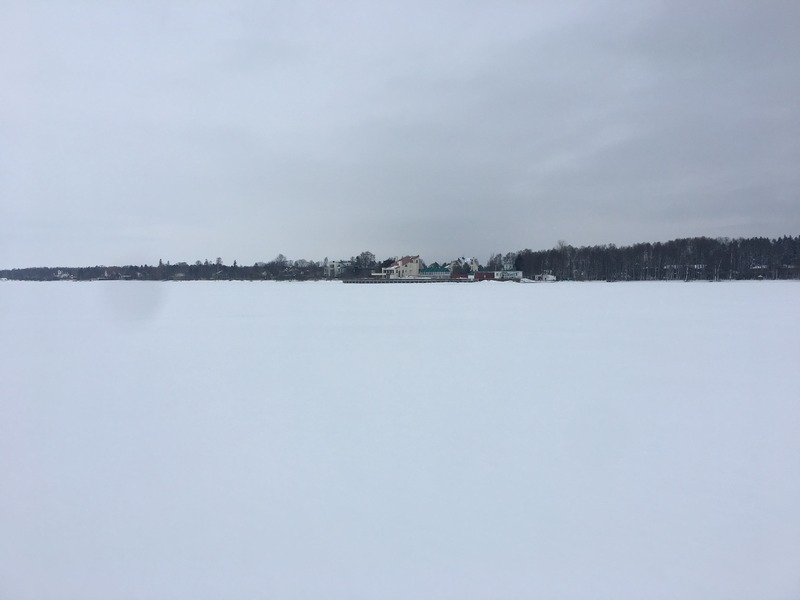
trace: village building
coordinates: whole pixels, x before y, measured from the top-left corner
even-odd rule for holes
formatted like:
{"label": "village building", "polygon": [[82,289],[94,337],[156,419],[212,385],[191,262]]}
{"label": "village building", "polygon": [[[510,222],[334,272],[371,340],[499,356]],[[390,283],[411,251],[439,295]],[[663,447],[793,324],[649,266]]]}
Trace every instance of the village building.
{"label": "village building", "polygon": [[331,261],[327,262],[324,266],[324,272],[326,277],[331,278],[335,278],[341,276],[344,271],[350,266],[350,260],[340,260],[338,261]]}
{"label": "village building", "polygon": [[418,255],[416,256],[406,256],[396,261],[389,266],[382,269],[380,276],[387,279],[396,279],[414,277],[420,276],[420,260]]}
{"label": "village building", "polygon": [[557,281],[557,277],[553,275],[551,271],[545,271],[544,273],[534,276],[534,281],[553,282]]}
{"label": "village building", "polygon": [[465,266],[467,266],[471,272],[477,272],[480,268],[479,261],[473,257],[469,258],[465,257],[459,257],[451,262],[449,265],[449,269],[451,273],[455,270],[462,268]]}
{"label": "village building", "polygon": [[508,270],[504,270],[495,272],[495,280],[511,280],[518,281],[522,279],[523,275],[522,271],[510,269]]}
{"label": "village building", "polygon": [[522,271],[516,270],[502,270],[500,271],[479,271],[474,274],[474,280],[477,281],[491,280],[502,281],[520,281],[523,277]]}
{"label": "village building", "polygon": [[450,279],[450,270],[445,267],[428,267],[420,270],[419,272],[419,276],[434,279]]}

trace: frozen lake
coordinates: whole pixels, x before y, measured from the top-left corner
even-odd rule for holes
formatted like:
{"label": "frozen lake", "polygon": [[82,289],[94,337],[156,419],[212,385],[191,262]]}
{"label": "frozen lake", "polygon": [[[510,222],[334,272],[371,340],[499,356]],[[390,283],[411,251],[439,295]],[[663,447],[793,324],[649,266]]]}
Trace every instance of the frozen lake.
{"label": "frozen lake", "polygon": [[797,599],[800,591],[800,284],[792,282],[573,284],[462,284],[359,286],[334,283],[31,283],[1,282],[0,304],[0,598],[11,600],[290,598],[484,599],[489,598],[598,599]]}

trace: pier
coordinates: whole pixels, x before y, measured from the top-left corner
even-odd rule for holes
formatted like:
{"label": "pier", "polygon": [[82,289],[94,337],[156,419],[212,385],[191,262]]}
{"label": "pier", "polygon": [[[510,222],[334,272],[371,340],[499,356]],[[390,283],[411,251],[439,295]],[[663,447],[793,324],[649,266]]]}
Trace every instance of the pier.
{"label": "pier", "polygon": [[342,283],[351,284],[401,284],[424,283],[472,283],[471,279],[429,278],[398,278],[394,279],[382,278],[366,278],[344,279]]}

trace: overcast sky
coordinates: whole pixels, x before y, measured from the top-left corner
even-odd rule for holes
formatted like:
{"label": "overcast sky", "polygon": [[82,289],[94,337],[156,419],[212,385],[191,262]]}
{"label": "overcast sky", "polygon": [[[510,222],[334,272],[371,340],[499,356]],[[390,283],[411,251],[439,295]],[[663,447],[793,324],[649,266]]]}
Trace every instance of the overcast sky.
{"label": "overcast sky", "polygon": [[485,261],[490,252],[550,248],[561,238],[574,245],[666,240],[684,236],[774,236],[800,234],[800,1],[781,1],[415,1],[392,2],[94,1],[47,2],[4,0],[0,14],[0,267],[143,263],[217,258],[248,264],[282,253],[293,259],[343,258],[368,249],[380,257],[415,253],[430,261],[472,254]]}

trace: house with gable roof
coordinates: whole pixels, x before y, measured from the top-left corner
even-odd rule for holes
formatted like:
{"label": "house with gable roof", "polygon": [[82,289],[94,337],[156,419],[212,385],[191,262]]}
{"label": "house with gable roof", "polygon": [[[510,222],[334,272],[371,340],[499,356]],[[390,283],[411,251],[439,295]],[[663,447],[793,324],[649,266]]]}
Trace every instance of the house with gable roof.
{"label": "house with gable roof", "polygon": [[418,255],[416,256],[405,256],[388,266],[383,268],[381,272],[381,277],[388,279],[396,279],[412,277],[418,277],[420,270],[420,260]]}

